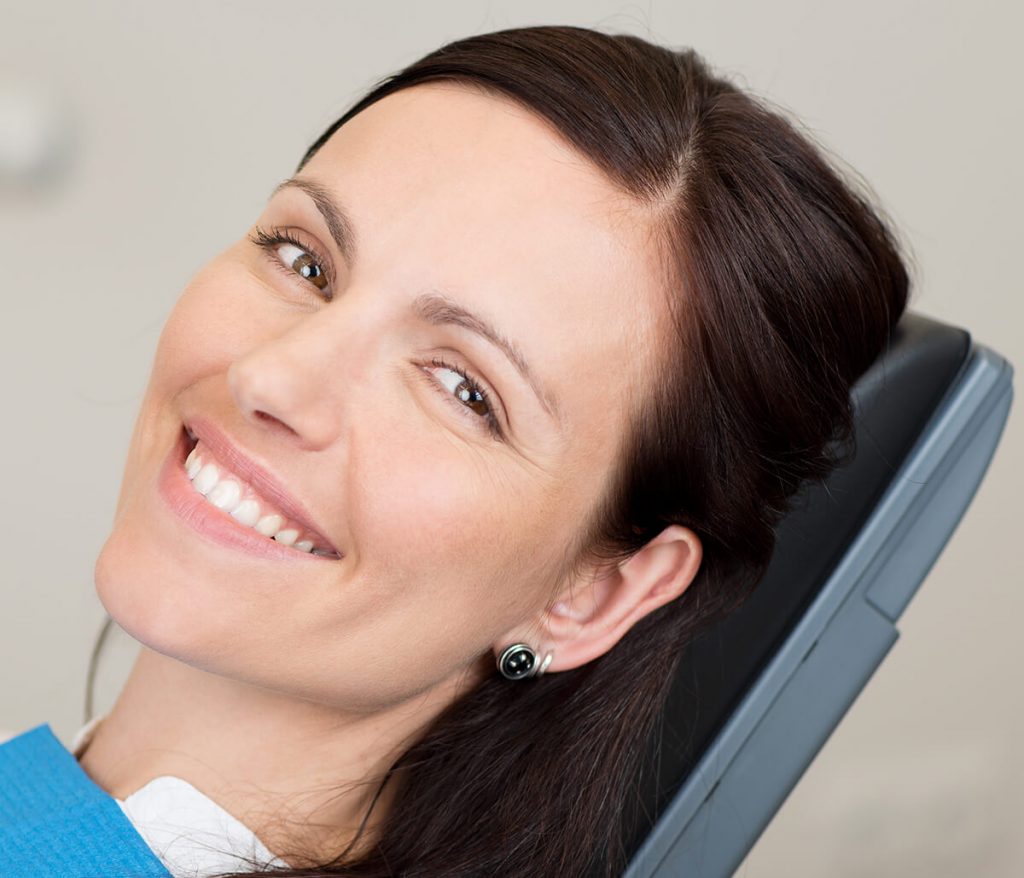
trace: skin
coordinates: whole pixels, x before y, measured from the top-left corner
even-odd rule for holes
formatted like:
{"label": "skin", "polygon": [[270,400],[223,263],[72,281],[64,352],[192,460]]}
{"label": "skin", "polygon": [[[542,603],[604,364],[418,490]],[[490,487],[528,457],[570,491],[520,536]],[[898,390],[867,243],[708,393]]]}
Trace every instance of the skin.
{"label": "skin", "polygon": [[[344,785],[381,774],[440,710],[492,673],[502,648],[520,640],[554,656],[546,674],[573,669],[606,652],[641,617],[684,592],[700,566],[701,543],[691,530],[672,525],[626,562],[569,579],[564,551],[603,490],[627,426],[627,408],[638,396],[658,405],[657,389],[648,383],[665,313],[652,211],[621,193],[541,119],[506,99],[449,83],[416,86],[382,99],[338,130],[299,175],[322,185],[350,214],[357,238],[357,257],[346,263],[309,195],[291,186],[272,196],[257,224],[292,228],[334,265],[333,301],[294,270],[294,251],[267,252],[244,236],[201,269],[183,291],[163,330],[129,450],[113,528],[95,564],[96,593],[115,621],[142,646],[130,677],[80,762],[85,771],[110,794],[122,799],[161,774],[181,776],[251,827],[276,855],[302,849],[328,857],[344,848],[367,807],[373,787]],[[238,447],[276,473],[344,554],[342,560],[270,560],[204,540],[165,507],[155,480],[185,421],[198,413],[215,422]],[[541,382],[558,400],[561,420],[552,420],[514,368],[494,347],[458,326],[428,326],[408,313],[413,296],[436,289],[485,316],[518,345]],[[475,412],[450,392],[452,374],[429,363],[436,354],[485,381],[506,439],[494,439]]]}

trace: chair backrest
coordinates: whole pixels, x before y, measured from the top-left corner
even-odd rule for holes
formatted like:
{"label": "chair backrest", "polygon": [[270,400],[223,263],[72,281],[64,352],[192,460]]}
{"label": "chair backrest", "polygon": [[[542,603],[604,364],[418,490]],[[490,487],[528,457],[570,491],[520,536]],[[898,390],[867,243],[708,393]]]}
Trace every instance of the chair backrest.
{"label": "chair backrest", "polygon": [[769,569],[746,604],[686,647],[666,710],[658,744],[659,774],[647,780],[635,823],[626,878],[710,877],[732,875],[900,634],[895,623],[964,514],[998,444],[1012,400],[1012,367],[999,354],[973,342],[967,331],[906,311],[887,349],[855,386],[856,447],[854,456],[823,484],[805,486],[777,530],[778,542]]}

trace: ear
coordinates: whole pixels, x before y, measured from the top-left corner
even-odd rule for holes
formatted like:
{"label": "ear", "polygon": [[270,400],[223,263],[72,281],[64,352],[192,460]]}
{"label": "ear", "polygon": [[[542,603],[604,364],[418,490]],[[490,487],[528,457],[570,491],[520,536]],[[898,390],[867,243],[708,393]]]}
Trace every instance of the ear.
{"label": "ear", "polygon": [[664,604],[679,597],[691,583],[699,568],[702,556],[702,546],[699,538],[690,528],[671,524],[628,559],[586,580],[570,583],[551,608],[533,620],[533,624],[508,632],[496,649],[496,657],[506,645],[521,640],[535,648],[541,661],[547,652],[554,654],[546,672],[566,670],[580,666],[610,650],[637,621]]}

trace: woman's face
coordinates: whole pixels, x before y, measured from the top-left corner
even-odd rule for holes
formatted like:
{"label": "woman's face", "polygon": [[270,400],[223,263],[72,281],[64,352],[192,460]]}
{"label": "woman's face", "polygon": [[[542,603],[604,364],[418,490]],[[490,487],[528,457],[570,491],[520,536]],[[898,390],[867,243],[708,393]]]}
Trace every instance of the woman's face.
{"label": "woman's face", "polygon": [[[368,712],[494,668],[493,656],[527,628],[541,632],[545,605],[572,585],[563,577],[569,545],[606,485],[636,393],[659,405],[657,388],[647,384],[660,298],[649,216],[567,146],[544,122],[511,102],[452,84],[429,84],[398,92],[367,108],[338,130],[296,178],[273,195],[252,230],[199,271],[180,296],[163,330],[130,448],[113,529],[96,563],[97,594],[119,625],[148,647],[206,670],[315,701]],[[269,473],[341,557],[321,557],[272,541],[210,502],[183,473],[183,429],[196,430],[202,460],[243,476],[237,454]],[[259,484],[253,497],[266,528],[281,501]],[[513,360],[474,326],[470,312],[515,347]],[[257,228],[270,235],[284,230],[296,243],[253,243]],[[219,490],[220,503],[239,501],[230,488]],[[345,221],[327,221],[331,201]]]}

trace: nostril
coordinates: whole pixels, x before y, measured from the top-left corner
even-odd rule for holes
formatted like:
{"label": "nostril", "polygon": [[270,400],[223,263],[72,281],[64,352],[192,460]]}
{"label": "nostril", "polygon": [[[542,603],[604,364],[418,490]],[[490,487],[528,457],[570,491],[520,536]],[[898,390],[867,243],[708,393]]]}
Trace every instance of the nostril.
{"label": "nostril", "polygon": [[264,411],[260,410],[255,410],[252,416],[261,421],[267,421],[278,427],[283,429],[293,436],[298,436],[297,432],[285,423],[275,416]]}

